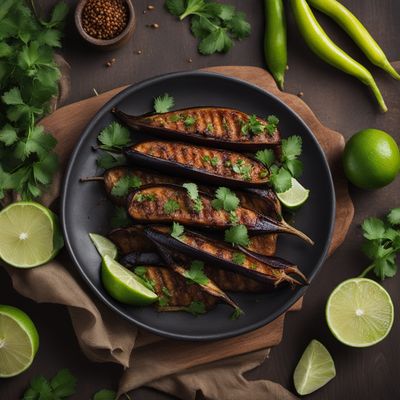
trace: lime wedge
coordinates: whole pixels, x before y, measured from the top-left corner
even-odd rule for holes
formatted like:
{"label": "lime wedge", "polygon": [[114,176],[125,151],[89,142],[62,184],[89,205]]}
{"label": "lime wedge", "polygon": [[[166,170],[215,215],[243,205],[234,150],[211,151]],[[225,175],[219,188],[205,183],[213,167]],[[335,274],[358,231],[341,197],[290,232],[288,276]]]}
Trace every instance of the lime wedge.
{"label": "lime wedge", "polygon": [[0,378],[15,376],[26,370],[31,365],[39,347],[39,335],[31,319],[22,311],[13,307],[5,305],[0,305]]}
{"label": "lime wedge", "polygon": [[115,259],[117,255],[117,248],[113,242],[112,242],[107,238],[101,235],[93,233],[89,233],[89,236],[101,257],[105,257],[107,254],[110,258]]}
{"label": "lime wedge", "polygon": [[150,304],[156,301],[158,297],[155,293],[147,288],[143,280],[138,276],[107,255],[103,257],[102,265],[102,269],[101,271],[103,284],[108,293],[115,299],[125,304],[142,306]]}
{"label": "lime wedge", "polygon": [[293,378],[296,391],[301,395],[306,395],[315,391],[323,386],[335,377],[336,373],[333,360],[327,349],[317,340],[312,340],[309,345],[308,345],[295,369]]}
{"label": "lime wedge", "polygon": [[58,224],[57,216],[44,206],[34,202],[18,202],[10,205],[0,212],[0,258],[10,265],[20,268],[28,268],[37,266],[52,260],[62,247],[64,243]]}
{"label": "lime wedge", "polygon": [[394,313],[392,300],[386,290],[380,285],[372,280],[364,278],[355,278],[343,282],[333,290],[329,298],[326,307],[326,316],[328,325],[332,333],[340,342],[353,347],[365,347],[373,345],[381,341],[387,336],[393,325]]}
{"label": "lime wedge", "polygon": [[292,185],[290,189],[286,191],[281,193],[277,193],[277,196],[281,202],[284,206],[290,209],[295,209],[299,207],[304,204],[307,200],[309,196],[310,191],[306,189],[294,178],[292,178]]}

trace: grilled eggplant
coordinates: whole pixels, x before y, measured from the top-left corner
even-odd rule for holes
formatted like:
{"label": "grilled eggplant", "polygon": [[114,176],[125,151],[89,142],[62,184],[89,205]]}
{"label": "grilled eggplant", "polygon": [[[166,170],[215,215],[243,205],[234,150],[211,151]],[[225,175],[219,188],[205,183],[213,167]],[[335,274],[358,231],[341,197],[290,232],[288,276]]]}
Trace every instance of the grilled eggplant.
{"label": "grilled eggplant", "polygon": [[193,142],[215,147],[245,151],[256,150],[270,146],[278,146],[281,141],[279,130],[269,126],[268,122],[260,118],[248,115],[240,111],[228,108],[210,107],[196,107],[159,114],[148,114],[141,116],[130,116],[117,109],[112,110],[115,116],[126,125],[135,130],[157,136],[163,139],[174,139]]}
{"label": "grilled eggplant", "polygon": [[259,255],[248,250],[236,249],[227,246],[223,243],[215,240],[211,240],[204,236],[194,232],[186,230],[184,234],[178,239],[171,236],[169,227],[147,227],[145,231],[146,236],[157,244],[183,253],[189,256],[202,260],[212,267],[221,267],[244,275],[265,284],[269,284],[275,287],[284,282],[294,285],[299,285],[302,283],[288,274],[293,274],[299,276],[303,281],[307,282],[306,278],[301,272],[296,265],[280,258]]}
{"label": "grilled eggplant", "polygon": [[164,171],[189,178],[193,178],[207,184],[220,185],[227,185],[240,188],[251,187],[265,187],[269,179],[269,172],[267,168],[257,160],[239,153],[228,151],[196,146],[178,142],[150,141],[145,141],[134,145],[126,149],[125,153],[129,161],[142,166]]}
{"label": "grilled eggplant", "polygon": [[212,205],[212,197],[204,193],[199,194],[199,198],[202,204],[202,209],[196,212],[194,208],[194,203],[188,195],[185,189],[177,185],[152,185],[147,187],[143,187],[131,193],[128,203],[128,210],[129,214],[135,221],[146,223],[167,223],[178,222],[185,225],[218,230],[225,229],[238,224],[244,224],[251,233],[287,233],[295,235],[312,244],[312,240],[303,233],[290,226],[284,221],[278,221],[247,208],[239,206],[235,212],[237,220],[233,223],[231,219],[231,214],[223,210],[216,210]]}

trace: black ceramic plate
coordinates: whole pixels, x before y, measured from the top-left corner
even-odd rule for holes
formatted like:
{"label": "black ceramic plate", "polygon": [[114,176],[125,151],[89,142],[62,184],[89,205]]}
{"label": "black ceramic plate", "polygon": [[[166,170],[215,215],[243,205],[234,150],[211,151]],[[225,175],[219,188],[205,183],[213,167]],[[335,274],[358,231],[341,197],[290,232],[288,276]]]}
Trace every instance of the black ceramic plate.
{"label": "black ceramic plate", "polygon": [[238,335],[265,325],[287,310],[304,292],[306,288],[281,288],[267,294],[232,294],[232,298],[238,302],[246,313],[237,320],[228,319],[232,311],[227,305],[221,304],[205,315],[195,317],[185,312],[169,313],[159,313],[152,307],[139,308],[123,305],[113,300],[103,289],[100,278],[100,258],[88,236],[89,231],[104,234],[110,230],[110,218],[113,208],[107,198],[100,182],[80,183],[79,178],[101,173],[96,166],[97,153],[91,149],[99,132],[113,120],[110,110],[116,106],[126,113],[138,115],[151,111],[153,97],[168,93],[174,97],[176,109],[197,106],[220,106],[236,108],[248,113],[263,116],[274,114],[280,119],[280,129],[284,137],[295,134],[303,137],[303,151],[302,158],[305,168],[300,182],[311,191],[309,200],[295,216],[294,225],[316,241],[313,247],[295,237],[280,235],[278,242],[278,254],[296,263],[311,281],[321,266],[327,253],[333,227],[335,208],[334,190],[330,173],[324,154],[310,130],[296,114],[276,97],[248,83],[216,74],[197,72],[185,72],[166,75],[133,85],[117,95],[100,110],[88,125],[75,149],[66,172],[62,196],[62,222],[66,245],[75,264],[90,288],[113,310],[137,325],[158,334],[177,339],[198,340],[220,339]]}

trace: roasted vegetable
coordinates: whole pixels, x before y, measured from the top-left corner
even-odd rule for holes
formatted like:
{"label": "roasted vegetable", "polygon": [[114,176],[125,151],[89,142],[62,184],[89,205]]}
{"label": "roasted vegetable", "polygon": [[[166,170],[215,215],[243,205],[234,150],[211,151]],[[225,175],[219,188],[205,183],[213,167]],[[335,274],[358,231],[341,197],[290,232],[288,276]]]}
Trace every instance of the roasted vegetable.
{"label": "roasted vegetable", "polygon": [[202,235],[186,230],[184,234],[178,239],[170,235],[171,231],[168,227],[156,227],[152,226],[145,229],[146,236],[161,246],[170,248],[194,258],[202,260],[215,268],[219,267],[240,273],[265,284],[271,284],[275,287],[284,282],[290,283],[293,285],[302,283],[289,275],[290,273],[298,276],[305,281],[308,282],[296,265],[277,257],[270,257],[257,254],[248,250],[236,249],[227,246],[223,243],[216,240],[212,240]]}
{"label": "roasted vegetable", "polygon": [[265,186],[269,178],[269,172],[263,164],[254,159],[235,152],[228,151],[196,146],[178,142],[149,141],[139,143],[127,148],[125,152],[130,162],[143,166],[190,178],[197,179],[203,183],[217,185],[227,185],[240,188]]}
{"label": "roasted vegetable", "polygon": [[199,199],[202,205],[201,210],[196,210],[193,202],[188,195],[185,189],[178,185],[152,185],[147,187],[143,187],[131,193],[129,200],[128,209],[129,214],[135,221],[146,223],[169,223],[176,222],[186,225],[204,228],[219,230],[228,228],[238,224],[246,226],[249,232],[258,233],[287,233],[295,235],[312,244],[312,240],[303,233],[292,227],[283,221],[278,221],[247,208],[238,205],[235,211],[235,222],[232,221],[232,214],[223,210],[218,210],[213,207],[212,202],[213,198],[205,193],[199,193]]}
{"label": "roasted vegetable", "polygon": [[210,107],[196,107],[159,114],[148,114],[136,117],[128,115],[117,109],[113,110],[114,115],[122,122],[133,129],[166,139],[174,139],[193,142],[215,147],[245,151],[261,149],[271,145],[275,146],[280,144],[280,134],[275,121],[272,123],[255,116],[250,116],[240,111],[228,108]]}

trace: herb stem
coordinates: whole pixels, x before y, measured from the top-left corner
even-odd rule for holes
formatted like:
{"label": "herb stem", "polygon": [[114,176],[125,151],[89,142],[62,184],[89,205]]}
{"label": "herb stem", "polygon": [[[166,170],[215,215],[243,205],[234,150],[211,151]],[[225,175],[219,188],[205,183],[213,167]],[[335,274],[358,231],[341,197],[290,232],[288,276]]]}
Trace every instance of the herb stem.
{"label": "herb stem", "polygon": [[373,269],[375,265],[373,264],[370,265],[366,268],[364,270],[357,278],[363,278]]}

